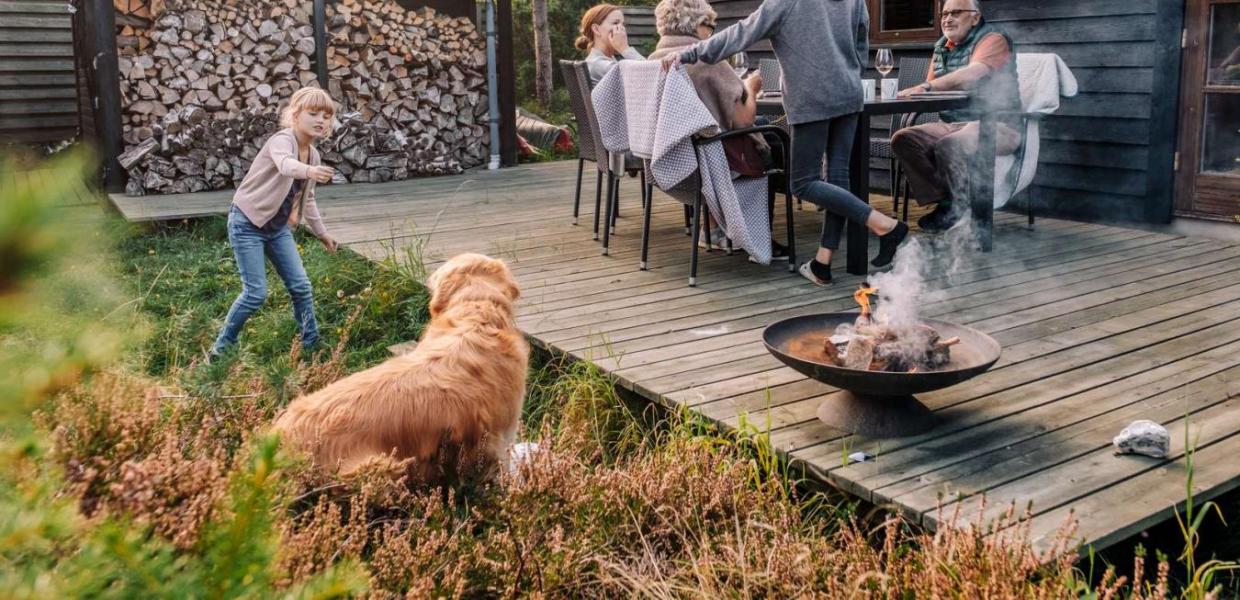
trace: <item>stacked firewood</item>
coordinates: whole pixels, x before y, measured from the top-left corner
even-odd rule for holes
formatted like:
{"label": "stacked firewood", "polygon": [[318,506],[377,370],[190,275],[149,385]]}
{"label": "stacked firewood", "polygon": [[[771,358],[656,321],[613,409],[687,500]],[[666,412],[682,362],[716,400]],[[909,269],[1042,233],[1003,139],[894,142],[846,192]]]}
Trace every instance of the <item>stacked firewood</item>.
{"label": "stacked firewood", "polygon": [[[174,193],[235,187],[267,137],[278,128],[278,111],[297,88],[317,84],[314,66],[315,44],[311,22],[312,2],[300,0],[147,0],[141,10],[131,11],[118,38],[126,151],[121,162],[130,172],[129,193]],[[338,169],[338,181],[380,182],[418,175],[454,173],[483,162],[488,153],[484,44],[470,20],[438,16],[433,10],[407,11],[394,2],[378,0],[345,0],[328,6],[328,48],[329,90],[341,106],[338,129],[319,146],[325,163]]]}
{"label": "stacked firewood", "polygon": [[[339,132],[327,159],[352,181],[383,181],[403,178],[405,174],[442,174],[481,164],[488,155],[487,103],[484,42],[469,19],[440,16],[429,8],[410,12],[394,2],[346,0],[327,5],[329,91],[353,114],[345,121],[347,132]],[[337,153],[344,160],[334,160]]]}

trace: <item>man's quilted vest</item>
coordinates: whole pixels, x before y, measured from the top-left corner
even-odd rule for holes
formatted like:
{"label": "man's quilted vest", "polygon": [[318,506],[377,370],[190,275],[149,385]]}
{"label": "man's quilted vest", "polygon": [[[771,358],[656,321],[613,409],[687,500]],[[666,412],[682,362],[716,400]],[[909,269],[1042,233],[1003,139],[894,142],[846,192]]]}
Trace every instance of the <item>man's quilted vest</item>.
{"label": "man's quilted vest", "polygon": [[999,33],[1007,42],[1012,55],[1001,69],[991,72],[980,80],[970,92],[973,101],[970,108],[940,112],[940,119],[947,122],[979,121],[982,114],[999,111],[1008,112],[1019,112],[1021,108],[1014,47],[1010,38],[1001,31],[985,22],[972,29],[962,42],[949,49],[945,35],[936,43],[933,56],[933,66],[936,79],[958,70],[967,67],[978,42],[989,33]]}

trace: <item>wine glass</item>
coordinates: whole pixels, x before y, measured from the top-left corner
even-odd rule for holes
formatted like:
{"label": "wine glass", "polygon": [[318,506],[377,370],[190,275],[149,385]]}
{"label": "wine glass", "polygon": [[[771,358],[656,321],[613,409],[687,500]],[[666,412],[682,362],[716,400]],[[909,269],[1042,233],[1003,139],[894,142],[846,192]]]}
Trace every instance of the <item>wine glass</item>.
{"label": "wine glass", "polygon": [[894,69],[895,65],[891,50],[889,49],[878,49],[876,54],[874,66],[877,71],[884,77],[885,77]]}
{"label": "wine glass", "polygon": [[747,69],[747,58],[746,53],[742,51],[734,54],[728,59],[729,63],[733,68],[739,77],[743,77]]}

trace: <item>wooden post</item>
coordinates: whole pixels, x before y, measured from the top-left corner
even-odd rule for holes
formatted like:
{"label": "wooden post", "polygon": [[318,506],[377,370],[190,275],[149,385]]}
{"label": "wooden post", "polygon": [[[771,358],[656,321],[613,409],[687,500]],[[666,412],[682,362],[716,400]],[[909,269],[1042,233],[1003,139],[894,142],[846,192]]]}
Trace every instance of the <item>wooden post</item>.
{"label": "wooden post", "polygon": [[314,0],[312,21],[313,21],[315,49],[315,68],[319,86],[324,90],[328,89],[328,78],[326,52],[327,48],[325,18],[325,0]]}
{"label": "wooden post", "polygon": [[497,58],[497,70],[499,75],[500,149],[501,165],[506,166],[513,166],[517,164],[517,138],[514,120],[516,112],[515,89],[515,64],[514,60],[512,4],[511,0],[496,0],[496,22],[498,39]]}
{"label": "wooden post", "polygon": [[84,3],[85,43],[87,68],[93,70],[94,88],[91,92],[92,107],[98,134],[102,182],[107,191],[120,191],[124,189],[126,176],[117,159],[122,150],[122,117],[114,8],[112,0],[89,0]]}
{"label": "wooden post", "polygon": [[1143,216],[1146,221],[1154,223],[1169,223],[1173,215],[1175,180],[1174,160],[1178,139],[1181,57],[1181,33],[1184,22],[1185,3],[1181,0],[1157,0],[1156,5],[1158,27],[1155,28],[1154,57],[1150,118],[1150,144],[1146,169],[1148,184]]}

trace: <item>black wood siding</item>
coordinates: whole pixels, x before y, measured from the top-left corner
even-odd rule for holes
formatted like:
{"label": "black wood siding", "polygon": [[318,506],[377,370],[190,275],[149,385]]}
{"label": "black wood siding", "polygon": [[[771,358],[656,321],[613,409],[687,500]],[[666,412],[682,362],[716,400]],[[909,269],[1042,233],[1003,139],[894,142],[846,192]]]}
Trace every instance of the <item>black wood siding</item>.
{"label": "black wood siding", "polygon": [[65,0],[0,0],[0,143],[40,143],[61,141],[76,136],[78,127],[78,107],[73,46],[72,22]]}
{"label": "black wood siding", "polygon": [[[1059,111],[1042,122],[1039,171],[1030,191],[1038,205],[1058,214],[1110,220],[1163,221],[1170,219],[1172,165],[1178,85],[1179,40],[1184,0],[982,0],[983,11],[989,21],[1010,33],[1018,52],[1050,52],[1058,54],[1074,72],[1080,86],[1080,95],[1064,101]],[[725,25],[744,17],[760,3],[756,0],[717,0],[712,3]],[[873,189],[888,189],[885,161],[871,161]],[[929,47],[896,47],[895,56],[929,52]],[[769,56],[769,43],[753,47],[754,56]],[[883,134],[888,124],[875,119],[873,135]]]}

